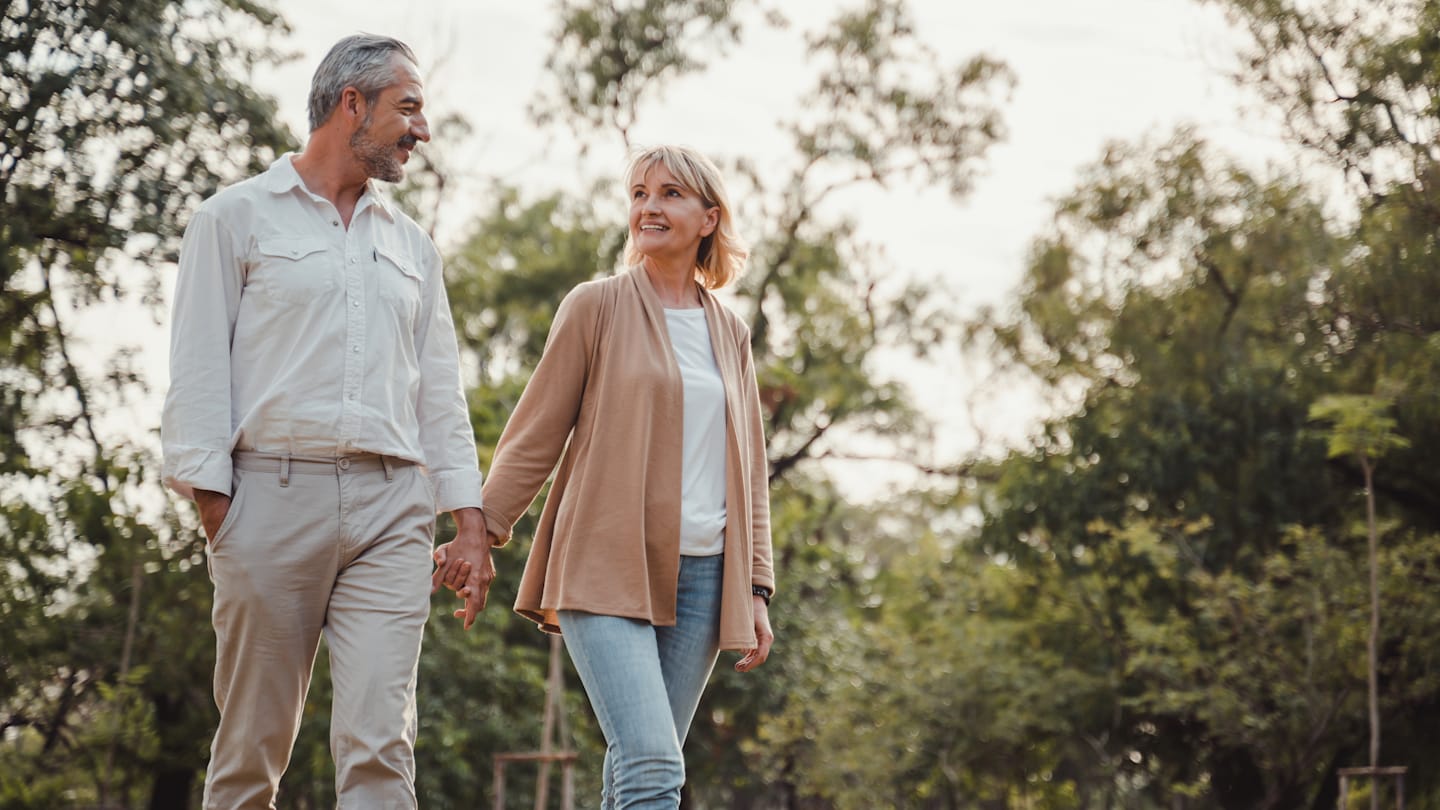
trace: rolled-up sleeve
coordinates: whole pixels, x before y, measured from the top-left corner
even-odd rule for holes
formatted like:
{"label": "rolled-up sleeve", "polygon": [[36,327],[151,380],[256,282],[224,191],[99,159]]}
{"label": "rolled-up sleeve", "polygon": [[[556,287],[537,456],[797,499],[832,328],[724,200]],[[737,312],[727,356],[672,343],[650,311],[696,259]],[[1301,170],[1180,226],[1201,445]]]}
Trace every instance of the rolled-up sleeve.
{"label": "rolled-up sleeve", "polygon": [[438,254],[432,249],[426,254],[424,271],[425,287],[421,316],[417,321],[415,337],[420,371],[420,390],[416,410],[419,422],[421,448],[436,492],[435,512],[447,512],[466,507],[481,507],[481,479],[473,432],[459,369],[458,345]]}
{"label": "rolled-up sleeve", "polygon": [[230,347],[243,287],[242,251],[216,214],[202,207],[190,221],[183,239],[171,319],[170,382],[162,414],[163,477],[167,485],[182,496],[193,497],[194,490],[201,489],[230,494],[232,485],[231,456],[231,364]]}

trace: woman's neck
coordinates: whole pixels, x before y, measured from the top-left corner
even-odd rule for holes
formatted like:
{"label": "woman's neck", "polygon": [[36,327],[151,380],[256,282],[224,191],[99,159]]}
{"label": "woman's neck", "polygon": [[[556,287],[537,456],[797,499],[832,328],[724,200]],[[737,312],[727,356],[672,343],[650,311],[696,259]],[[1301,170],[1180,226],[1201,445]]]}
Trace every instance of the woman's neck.
{"label": "woman's neck", "polygon": [[647,256],[642,262],[642,268],[647,274],[653,287],[664,306],[668,308],[695,308],[701,305],[700,297],[694,281],[694,268],[683,263],[661,263]]}

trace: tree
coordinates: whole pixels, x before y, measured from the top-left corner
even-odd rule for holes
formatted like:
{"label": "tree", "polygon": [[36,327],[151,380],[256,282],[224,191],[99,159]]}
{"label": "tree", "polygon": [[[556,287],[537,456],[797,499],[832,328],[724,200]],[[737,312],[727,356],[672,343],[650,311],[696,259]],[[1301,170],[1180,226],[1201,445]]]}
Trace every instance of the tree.
{"label": "tree", "polygon": [[112,424],[142,383],[131,364],[131,350],[117,346],[98,368],[82,362],[75,325],[100,306],[117,300],[157,305],[161,269],[174,258],[186,212],[216,188],[255,169],[292,139],[274,120],[274,102],[248,88],[241,78],[252,65],[276,56],[264,42],[284,26],[275,14],[249,1],[101,3],[35,1],[6,4],[0,28],[5,66],[0,83],[0,347],[0,578],[0,730],[0,805],[47,808],[76,803],[188,807],[213,719],[207,686],[213,652],[193,630],[207,622],[209,597],[193,515],[176,513],[159,494],[156,466],[142,439]]}
{"label": "tree", "polygon": [[1440,6],[1432,0],[1328,0],[1320,4],[1287,0],[1203,0],[1221,6],[1253,39],[1237,79],[1258,90],[1268,109],[1282,117],[1296,143],[1315,151],[1327,164],[1345,171],[1373,200],[1399,194],[1429,207],[1424,201],[1434,190],[1436,162],[1440,157],[1434,126],[1440,111],[1440,69],[1436,65],[1433,33],[1440,25]]}
{"label": "tree", "polygon": [[[1309,189],[1290,180],[1258,180],[1184,134],[1158,146],[1113,147],[1058,210],[1052,233],[1037,240],[1026,280],[1009,314],[987,313],[971,325],[971,338],[999,350],[1013,372],[1031,374],[1059,407],[1029,446],[990,465],[994,483],[976,482],[986,517],[976,541],[984,554],[1057,579],[1059,590],[1096,607],[1101,632],[1066,666],[1085,672],[1112,665],[1122,676],[1088,703],[1079,693],[1067,705],[1092,707],[1070,717],[1071,733],[1106,739],[1109,755],[1132,760],[1115,771],[1116,788],[1156,803],[1179,794],[1218,807],[1319,806],[1333,801],[1332,773],[1349,752],[1347,657],[1359,650],[1343,619],[1362,602],[1344,576],[1355,469],[1331,463],[1308,425],[1311,404],[1338,385],[1364,385],[1388,368],[1406,369],[1399,396],[1412,414],[1431,413],[1432,395],[1409,370],[1431,364],[1411,330],[1429,316],[1401,301],[1430,282],[1402,282],[1412,254],[1428,255],[1429,236],[1383,224],[1410,221],[1395,198],[1364,206],[1354,222],[1328,217]],[[1402,633],[1430,638],[1440,626],[1440,611],[1433,605],[1406,615],[1413,625],[1376,634],[1379,692],[1376,711],[1421,751],[1431,749],[1418,733],[1434,704],[1434,668],[1407,655]],[[1393,531],[1405,538],[1376,573],[1420,564],[1437,531],[1419,482],[1429,474],[1396,448],[1397,483],[1379,496],[1404,511]],[[1100,560],[1124,582],[1101,588],[1091,577]],[[1392,302],[1422,317],[1399,328]],[[1136,546],[1147,532],[1159,541]]]}
{"label": "tree", "polygon": [[[1340,369],[1331,391],[1370,391],[1380,378],[1394,379],[1398,431],[1415,443],[1412,451],[1398,451],[1386,462],[1390,472],[1382,487],[1409,519],[1433,526],[1440,475],[1417,449],[1435,442],[1440,399],[1425,375],[1434,365],[1426,345],[1440,329],[1440,311],[1431,303],[1440,297],[1440,280],[1433,271],[1436,259],[1435,225],[1440,219],[1440,140],[1440,68],[1436,68],[1436,32],[1440,30],[1440,5],[1432,0],[1331,0],[1320,4],[1285,0],[1205,0],[1220,5],[1251,37],[1243,81],[1268,101],[1265,112],[1279,116],[1302,147],[1324,167],[1345,172],[1356,193],[1344,204],[1353,214],[1356,270],[1328,280],[1326,303],[1334,309],[1331,339],[1353,360]],[[1348,468],[1358,485],[1359,469]]]}
{"label": "tree", "polygon": [[618,4],[612,0],[560,0],[552,47],[546,65],[553,82],[540,93],[531,109],[537,123],[543,126],[558,120],[580,135],[589,130],[614,128],[626,146],[646,95],[661,81],[705,68],[699,54],[712,49],[721,52],[740,37],[742,28],[735,12],[748,4],[746,0],[644,0],[640,3]]}
{"label": "tree", "polygon": [[[1408,448],[1408,440],[1394,434],[1395,420],[1385,413],[1393,403],[1382,397],[1353,395],[1326,395],[1310,407],[1310,419],[1327,421],[1335,424],[1327,440],[1330,457],[1353,457],[1361,467],[1365,483],[1370,599],[1370,620],[1367,646],[1368,698],[1370,732],[1369,767],[1378,767],[1381,732],[1378,698],[1377,647],[1380,630],[1380,601],[1378,579],[1378,537],[1373,486],[1375,463],[1390,450]],[[1378,802],[1378,792],[1372,790],[1372,807]]]}

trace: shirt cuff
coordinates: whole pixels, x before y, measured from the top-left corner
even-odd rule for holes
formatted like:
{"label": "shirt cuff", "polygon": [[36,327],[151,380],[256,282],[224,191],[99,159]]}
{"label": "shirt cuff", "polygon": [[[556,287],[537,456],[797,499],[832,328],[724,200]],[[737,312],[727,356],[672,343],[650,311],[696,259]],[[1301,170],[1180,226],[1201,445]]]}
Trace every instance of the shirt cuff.
{"label": "shirt cuff", "polygon": [[430,474],[435,490],[435,513],[449,512],[462,508],[471,507],[480,508],[482,504],[481,495],[482,476],[478,469],[463,469],[438,472],[431,470]]}
{"label": "shirt cuff", "polygon": [[194,499],[194,490],[206,490],[228,495],[232,494],[233,482],[232,460],[229,453],[208,448],[188,447],[165,452],[162,471],[165,484],[181,496]]}

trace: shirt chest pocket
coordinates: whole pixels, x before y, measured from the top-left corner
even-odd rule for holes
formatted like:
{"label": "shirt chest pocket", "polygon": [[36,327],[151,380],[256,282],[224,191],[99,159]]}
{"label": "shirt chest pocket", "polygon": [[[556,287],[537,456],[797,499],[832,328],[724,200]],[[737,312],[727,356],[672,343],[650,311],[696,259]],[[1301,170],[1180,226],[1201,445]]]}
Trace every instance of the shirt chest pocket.
{"label": "shirt chest pocket", "polygon": [[247,287],[253,287],[263,295],[274,300],[303,304],[311,303],[334,291],[337,285],[332,264],[326,254],[326,245],[323,240],[310,238],[272,238],[261,240],[258,245],[258,257],[247,281]]}
{"label": "shirt chest pocket", "polygon": [[376,246],[377,264],[374,281],[379,299],[398,316],[405,325],[413,327],[420,308],[422,279],[413,259],[392,249]]}

